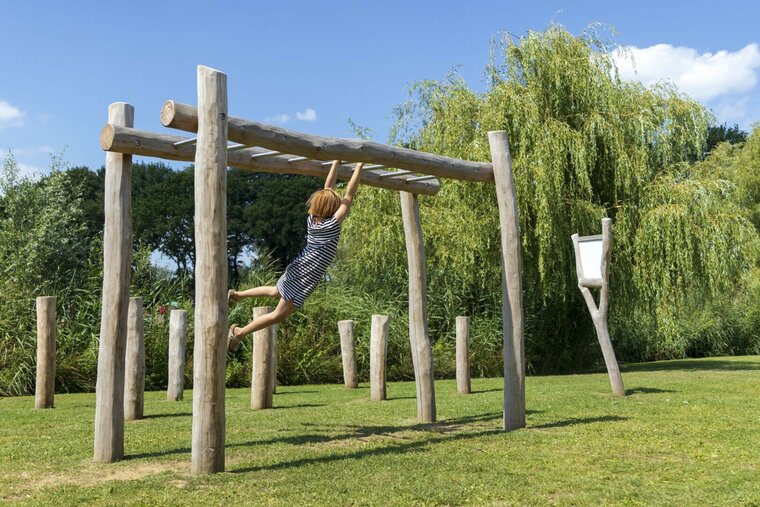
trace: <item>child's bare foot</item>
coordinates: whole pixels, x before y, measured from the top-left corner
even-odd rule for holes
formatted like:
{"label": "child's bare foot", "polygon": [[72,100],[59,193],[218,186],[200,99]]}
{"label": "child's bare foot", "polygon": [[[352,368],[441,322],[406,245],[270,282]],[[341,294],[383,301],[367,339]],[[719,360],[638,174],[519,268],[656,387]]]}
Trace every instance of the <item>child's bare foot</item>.
{"label": "child's bare foot", "polygon": [[227,346],[228,352],[235,352],[238,348],[241,340],[236,337],[234,331],[238,327],[234,324],[229,328]]}

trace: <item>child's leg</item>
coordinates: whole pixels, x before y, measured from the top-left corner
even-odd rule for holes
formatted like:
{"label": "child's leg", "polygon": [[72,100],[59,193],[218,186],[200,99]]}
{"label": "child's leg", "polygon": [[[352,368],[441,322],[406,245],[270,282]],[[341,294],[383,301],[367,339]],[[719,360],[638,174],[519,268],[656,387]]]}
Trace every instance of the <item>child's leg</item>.
{"label": "child's leg", "polygon": [[231,291],[231,299],[238,301],[237,300],[248,297],[281,297],[278,290],[276,286],[258,286],[260,287],[251,288],[246,290],[240,291]]}
{"label": "child's leg", "polygon": [[261,316],[243,327],[234,326],[233,330],[234,338],[230,344],[232,349],[235,349],[245,336],[254,332],[283,321],[294,311],[296,307],[294,303],[283,298],[281,298],[277,306],[273,312]]}

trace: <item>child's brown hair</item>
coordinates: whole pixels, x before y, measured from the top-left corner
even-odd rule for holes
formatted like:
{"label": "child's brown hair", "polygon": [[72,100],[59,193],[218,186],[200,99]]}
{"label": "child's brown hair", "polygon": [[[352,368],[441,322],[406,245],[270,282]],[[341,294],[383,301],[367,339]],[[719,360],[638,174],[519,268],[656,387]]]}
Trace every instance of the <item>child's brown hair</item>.
{"label": "child's brown hair", "polygon": [[312,216],[324,218],[332,217],[341,205],[341,198],[334,190],[325,188],[315,191],[307,201],[308,211]]}

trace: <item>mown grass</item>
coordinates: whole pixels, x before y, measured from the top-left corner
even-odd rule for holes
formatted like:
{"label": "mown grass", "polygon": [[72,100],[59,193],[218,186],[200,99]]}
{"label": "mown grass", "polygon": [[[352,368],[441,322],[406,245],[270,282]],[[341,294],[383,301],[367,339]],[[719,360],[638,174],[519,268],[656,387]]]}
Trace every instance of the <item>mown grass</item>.
{"label": "mown grass", "polygon": [[413,383],[389,383],[387,402],[370,402],[367,386],[352,391],[336,385],[279,387],[274,410],[250,411],[248,389],[227,390],[226,473],[205,476],[190,475],[191,393],[181,402],[167,403],[163,392],[146,393],[146,420],[126,423],[126,460],[113,464],[92,463],[94,394],[57,395],[55,410],[34,410],[32,397],[0,399],[0,497],[4,502],[52,505],[262,504],[287,505],[513,505],[760,505],[758,466],[760,459],[760,357],[736,357],[640,364],[623,368],[628,395],[625,399],[611,397],[606,374],[527,378],[527,429],[506,433],[501,431],[502,379],[474,379],[472,395],[457,395],[454,380],[436,382],[439,423],[424,426],[416,423]]}

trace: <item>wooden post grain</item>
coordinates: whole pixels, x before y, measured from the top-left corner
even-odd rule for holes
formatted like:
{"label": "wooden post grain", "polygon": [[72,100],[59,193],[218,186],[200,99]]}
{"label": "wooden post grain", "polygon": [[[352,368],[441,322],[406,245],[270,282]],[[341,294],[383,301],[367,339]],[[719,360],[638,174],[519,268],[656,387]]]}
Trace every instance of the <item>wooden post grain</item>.
{"label": "wooden post grain", "polygon": [[[611,219],[605,217],[602,221],[602,236],[601,281],[592,279],[587,280],[582,271],[580,256],[579,241],[580,237],[575,233],[571,238],[574,245],[576,260],[576,268],[579,280],[578,284],[588,308],[595,327],[610,381],[613,395],[618,396],[625,396],[625,388],[609,333],[607,320],[609,305],[609,271],[612,243]],[[600,290],[600,299],[598,309],[588,286],[598,286]]]}
{"label": "wooden post grain", "polygon": [[168,374],[167,401],[179,401],[183,399],[185,376],[184,368],[185,364],[187,310],[172,310],[170,314],[169,333]]}
{"label": "wooden post grain", "polygon": [[358,381],[354,337],[354,320],[343,320],[338,322],[338,326],[339,330],[345,388],[354,389],[358,387]]}
{"label": "wooden post grain", "polygon": [[457,389],[459,394],[471,394],[471,389],[470,369],[469,360],[469,336],[470,318],[466,316],[458,316],[456,319],[456,369]]}
{"label": "wooden post grain", "polygon": [[401,207],[408,261],[409,281],[409,332],[413,358],[416,365],[415,372],[417,395],[417,412],[418,420],[423,423],[436,422],[436,413],[432,351],[428,329],[426,306],[426,271],[424,245],[420,217],[418,195],[400,191]]}
{"label": "wooden post grain", "polygon": [[192,474],[224,472],[225,456],[225,383],[226,339],[228,327],[227,282],[226,170],[227,138],[227,81],[224,73],[200,65],[197,72],[199,125],[196,148],[194,190],[195,196],[195,237],[196,251],[195,274],[195,329],[193,371]]}
{"label": "wooden post grain", "polygon": [[[256,410],[272,408],[273,404],[272,371],[272,352],[274,345],[274,326],[270,326],[253,333],[252,344],[252,367],[251,390],[251,409]],[[253,318],[256,319],[273,311],[273,307],[254,307],[253,312]]]}
{"label": "wooden post grain", "polygon": [[372,315],[371,331],[370,354],[370,377],[371,399],[377,401],[386,400],[386,377],[387,349],[389,322],[389,317],[385,315]]}
{"label": "wooden post grain", "polygon": [[271,325],[272,333],[272,338],[271,363],[271,381],[272,393],[276,395],[277,389],[277,342],[278,324]]}
{"label": "wooden post grain", "polygon": [[54,408],[54,397],[56,362],[56,296],[42,296],[36,298],[37,328],[37,354],[35,400],[35,409]]}
{"label": "wooden post grain", "polygon": [[[131,155],[108,152],[106,156],[104,207],[105,220],[103,242],[104,255],[102,305],[97,377],[94,438],[94,461],[99,462],[114,462],[122,459],[124,455],[124,416],[123,407],[126,343],[132,245],[131,236]],[[133,128],[134,120],[134,108],[127,103],[114,103],[109,106],[108,117],[111,124]]]}
{"label": "wooden post grain", "polygon": [[525,367],[524,344],[524,318],[521,271],[521,246],[516,195],[507,135],[506,131],[490,131],[488,136],[492,160],[499,213],[502,260],[502,293],[504,384],[504,415],[503,422],[504,430],[508,431],[525,427]]}
{"label": "wooden post grain", "polygon": [[144,412],[145,359],[143,309],[142,297],[133,297],[129,299],[128,316],[128,329],[125,362],[125,381],[124,408],[125,420],[138,420],[143,418]]}

